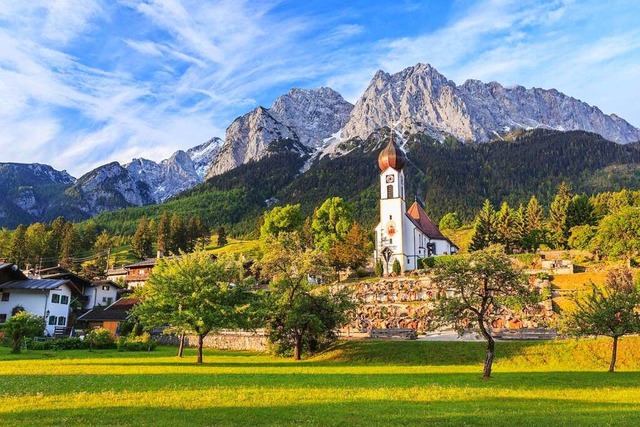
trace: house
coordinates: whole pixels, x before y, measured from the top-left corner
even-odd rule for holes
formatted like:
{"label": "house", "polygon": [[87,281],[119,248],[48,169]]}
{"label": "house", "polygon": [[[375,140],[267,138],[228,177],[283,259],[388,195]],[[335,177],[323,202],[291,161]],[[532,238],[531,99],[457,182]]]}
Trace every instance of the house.
{"label": "house", "polygon": [[54,335],[58,327],[69,327],[69,319],[71,312],[71,300],[82,295],[81,291],[67,279],[41,279],[29,278],[13,264],[3,263],[0,267],[0,323],[4,323],[10,316],[15,307],[21,307],[26,311],[41,316],[45,319],[45,330],[47,335]]}
{"label": "house", "polygon": [[86,322],[88,329],[103,328],[108,329],[116,337],[119,333],[120,323],[126,320],[131,316],[130,311],[140,300],[136,298],[125,297],[120,299],[103,310],[95,309],[84,314],[78,318],[78,322]]}
{"label": "house", "polygon": [[98,306],[108,306],[117,300],[122,289],[121,285],[111,280],[100,280],[96,281],[93,281],[90,288],[85,288],[84,296],[88,297],[88,304],[87,302],[88,309],[92,309]]}
{"label": "house", "polygon": [[85,311],[90,310],[97,306],[108,306],[118,299],[118,293],[121,289],[121,286],[114,282],[109,280],[99,281],[90,281],[79,276],[60,266],[40,270],[40,278],[45,279],[66,279],[73,283],[77,288],[81,290],[82,295],[77,298],[81,305],[81,309]]}
{"label": "house", "polygon": [[125,279],[126,284],[129,289],[137,287],[146,283],[157,261],[157,258],[150,258],[131,264],[123,266],[123,267],[127,272]]}
{"label": "house", "polygon": [[403,168],[407,162],[407,158],[404,152],[395,144],[392,132],[388,145],[379,153],[378,162],[380,173],[380,221],[375,230],[375,250],[374,255],[375,261],[381,260],[386,273],[390,273],[394,260],[398,261],[403,272],[421,268],[418,261],[423,258],[445,254],[453,254],[458,252],[458,247],[442,234],[436,225],[430,218],[417,200],[407,210],[405,199],[405,180]]}
{"label": "house", "polygon": [[123,267],[119,267],[121,268],[117,268],[109,269],[106,274],[106,279],[109,280],[116,282],[120,282],[120,281],[124,282],[128,273],[128,271]]}

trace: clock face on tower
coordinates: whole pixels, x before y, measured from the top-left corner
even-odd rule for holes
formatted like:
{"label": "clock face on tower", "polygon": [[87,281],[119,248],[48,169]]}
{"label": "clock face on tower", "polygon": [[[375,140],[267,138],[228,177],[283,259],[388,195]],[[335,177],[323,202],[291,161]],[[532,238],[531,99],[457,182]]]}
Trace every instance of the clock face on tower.
{"label": "clock face on tower", "polygon": [[386,175],[386,183],[393,183],[394,181],[394,175]]}

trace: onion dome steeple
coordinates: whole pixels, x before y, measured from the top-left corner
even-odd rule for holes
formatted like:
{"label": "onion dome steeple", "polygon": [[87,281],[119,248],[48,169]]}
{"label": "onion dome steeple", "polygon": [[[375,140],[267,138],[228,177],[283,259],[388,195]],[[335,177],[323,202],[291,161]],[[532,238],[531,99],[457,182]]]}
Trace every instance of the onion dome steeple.
{"label": "onion dome steeple", "polygon": [[381,171],[386,170],[389,166],[399,171],[404,167],[407,161],[405,153],[398,147],[394,141],[394,132],[392,130],[388,145],[380,152],[378,159],[378,164]]}

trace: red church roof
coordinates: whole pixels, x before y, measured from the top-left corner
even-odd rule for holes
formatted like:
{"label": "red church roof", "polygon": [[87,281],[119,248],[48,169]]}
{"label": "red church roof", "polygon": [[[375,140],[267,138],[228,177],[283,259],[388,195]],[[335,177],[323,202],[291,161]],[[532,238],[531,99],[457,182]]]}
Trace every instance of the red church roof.
{"label": "red church roof", "polygon": [[444,240],[448,240],[440,231],[434,222],[430,218],[418,202],[414,202],[411,206],[407,211],[407,215],[412,222],[426,235],[432,239]]}

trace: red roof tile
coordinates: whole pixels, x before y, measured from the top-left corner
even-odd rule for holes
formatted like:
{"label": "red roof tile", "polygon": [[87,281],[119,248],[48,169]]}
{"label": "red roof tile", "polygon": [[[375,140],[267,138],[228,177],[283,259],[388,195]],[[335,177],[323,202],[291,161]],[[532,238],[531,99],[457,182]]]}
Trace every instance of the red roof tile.
{"label": "red roof tile", "polygon": [[411,206],[407,211],[407,215],[418,228],[426,235],[431,239],[448,240],[440,231],[434,222],[430,218],[418,202],[414,202]]}

